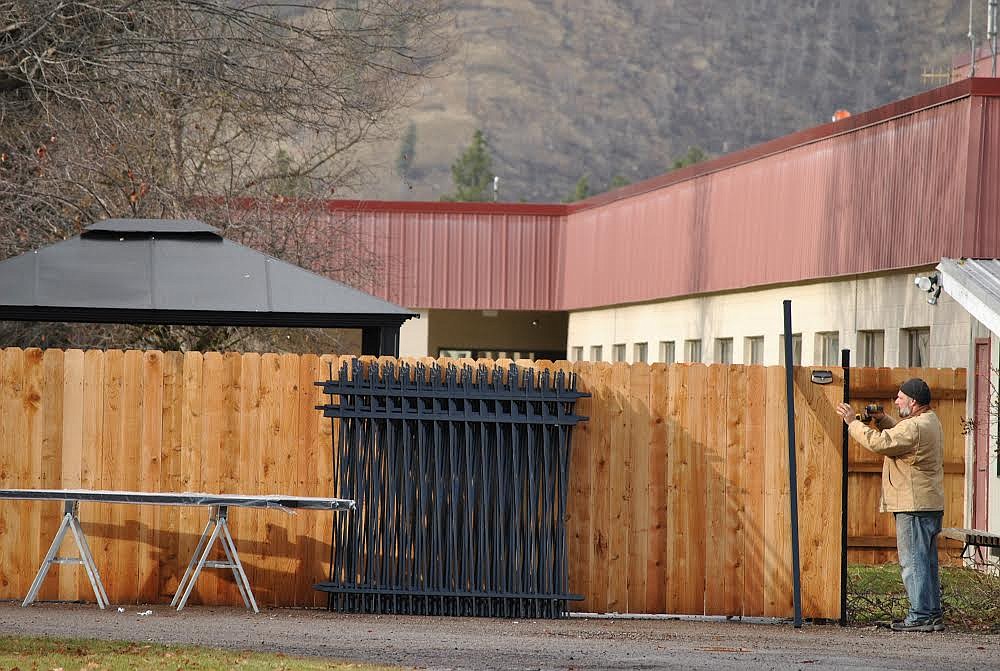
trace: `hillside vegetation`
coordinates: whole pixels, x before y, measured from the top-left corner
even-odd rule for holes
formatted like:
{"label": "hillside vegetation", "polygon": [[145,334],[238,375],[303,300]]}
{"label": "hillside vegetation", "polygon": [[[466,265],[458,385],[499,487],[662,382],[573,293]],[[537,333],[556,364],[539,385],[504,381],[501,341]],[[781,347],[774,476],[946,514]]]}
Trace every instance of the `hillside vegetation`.
{"label": "hillside vegetation", "polygon": [[[417,138],[406,178],[395,174],[400,141],[371,149],[382,167],[372,184],[358,195],[371,198],[437,200],[452,190],[450,166],[478,129],[484,130],[500,179],[501,201],[561,201],[569,195],[580,176],[588,175],[592,193],[603,191],[617,174],[632,182],[661,174],[693,145],[715,156],[828,121],[836,108],[864,111],[945,83],[925,76],[928,71],[947,71],[954,56],[967,52],[968,3],[960,0],[739,0],[458,0],[455,5],[453,25],[458,50],[439,77],[426,81],[421,99],[400,118],[400,138],[412,121]],[[985,33],[985,21],[976,16],[979,34]],[[985,2],[976,5],[985,17]]]}

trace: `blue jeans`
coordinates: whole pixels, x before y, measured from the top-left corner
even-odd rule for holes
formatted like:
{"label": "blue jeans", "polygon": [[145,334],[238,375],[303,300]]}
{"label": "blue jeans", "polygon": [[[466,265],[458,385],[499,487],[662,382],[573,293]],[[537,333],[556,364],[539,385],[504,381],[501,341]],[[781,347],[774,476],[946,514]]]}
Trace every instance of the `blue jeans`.
{"label": "blue jeans", "polygon": [[903,581],[910,603],[910,610],[905,622],[910,623],[927,620],[941,616],[940,584],[937,545],[937,537],[942,527],[943,511],[922,511],[920,512],[898,512],[894,514],[896,526],[897,546]]}

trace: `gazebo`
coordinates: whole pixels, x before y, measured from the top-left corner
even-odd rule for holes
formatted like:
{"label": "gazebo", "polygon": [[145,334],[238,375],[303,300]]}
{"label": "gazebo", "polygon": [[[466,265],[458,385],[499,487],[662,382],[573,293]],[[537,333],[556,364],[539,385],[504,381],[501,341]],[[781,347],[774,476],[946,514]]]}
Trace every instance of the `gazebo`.
{"label": "gazebo", "polygon": [[226,239],[218,229],[196,220],[110,219],[88,226],[81,235],[0,262],[0,320],[146,324],[345,328],[362,330],[362,354],[398,356],[400,325],[416,314],[389,302]]}

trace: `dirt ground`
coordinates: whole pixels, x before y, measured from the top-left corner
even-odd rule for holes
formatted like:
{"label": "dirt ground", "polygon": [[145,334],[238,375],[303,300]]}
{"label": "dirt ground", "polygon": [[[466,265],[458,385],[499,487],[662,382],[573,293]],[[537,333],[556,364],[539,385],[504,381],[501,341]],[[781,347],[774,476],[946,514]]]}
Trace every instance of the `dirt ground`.
{"label": "dirt ground", "polygon": [[808,624],[796,631],[790,624],[690,619],[606,619],[574,617],[563,620],[512,620],[399,616],[345,615],[313,610],[269,609],[255,615],[245,610],[192,606],[178,613],[163,605],[102,611],[92,605],[44,603],[25,608],[14,602],[0,602],[0,634],[38,635],[197,644],[223,648],[268,651],[424,669],[783,669],[898,669],[910,671],[963,667],[978,669],[1000,669],[1000,636],[952,632],[927,634],[895,633],[878,627],[858,628]]}

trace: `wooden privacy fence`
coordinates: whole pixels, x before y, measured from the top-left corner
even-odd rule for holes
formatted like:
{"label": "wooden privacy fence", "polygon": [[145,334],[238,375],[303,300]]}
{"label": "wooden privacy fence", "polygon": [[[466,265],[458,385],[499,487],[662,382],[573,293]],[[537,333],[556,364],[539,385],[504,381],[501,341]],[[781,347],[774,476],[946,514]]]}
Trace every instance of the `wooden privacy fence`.
{"label": "wooden privacy fence", "polygon": [[[586,596],[580,608],[601,611],[735,615],[791,616],[793,610],[785,380],[783,367],[576,363],[581,389],[594,395],[579,402],[577,412],[591,418],[574,433],[568,527],[571,547],[570,586]],[[842,421],[833,408],[843,397],[843,370],[833,367],[834,383],[822,387],[811,382],[811,368],[795,368],[796,445],[799,505],[803,616],[839,618],[842,451]],[[934,404],[945,427],[946,502],[945,525],[962,526],[964,443],[961,421],[965,404],[965,371],[929,369],[853,369],[852,390],[856,408],[875,400],[888,407],[902,381],[913,376],[925,377],[938,400]],[[881,459],[852,444],[849,465],[849,561],[869,563],[895,561],[893,516],[878,513]]]}
{"label": "wooden privacy fence", "polygon": [[[585,595],[577,610],[595,611],[788,616],[792,613],[784,371],[781,367],[522,362],[540,368],[573,370],[592,398],[579,400],[576,412],[591,418],[574,432],[567,517],[570,590]],[[336,376],[342,356],[47,350],[0,350],[0,487],[72,488],[332,496],[331,422],[314,408],[326,400],[313,382],[326,379],[330,363]],[[839,616],[840,422],[832,407],[842,396],[840,370],[831,386],[815,386],[806,368],[796,370],[796,424],[804,616]],[[82,517],[112,602],[168,602],[205,522],[202,510],[86,504]],[[260,604],[324,606],[326,597],[311,586],[327,576],[332,522],[329,513],[232,510],[230,525]],[[964,371],[873,369],[852,371],[854,398],[888,403],[902,379],[919,374],[931,385],[946,432],[946,525],[962,525]],[[60,503],[5,501],[0,506],[0,598],[23,598],[60,519]],[[878,460],[852,447],[850,526],[852,561],[885,561],[893,558],[891,516],[878,514]],[[86,576],[74,567],[56,567],[42,589],[40,599],[92,599]],[[234,582],[214,570],[201,576],[191,602],[241,604]]]}

